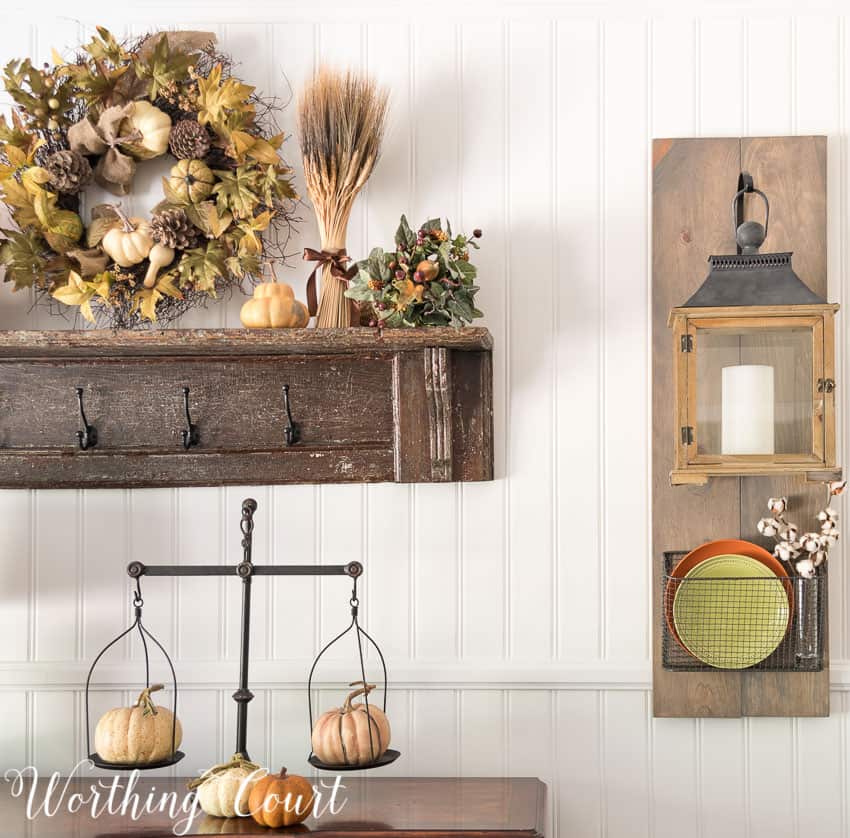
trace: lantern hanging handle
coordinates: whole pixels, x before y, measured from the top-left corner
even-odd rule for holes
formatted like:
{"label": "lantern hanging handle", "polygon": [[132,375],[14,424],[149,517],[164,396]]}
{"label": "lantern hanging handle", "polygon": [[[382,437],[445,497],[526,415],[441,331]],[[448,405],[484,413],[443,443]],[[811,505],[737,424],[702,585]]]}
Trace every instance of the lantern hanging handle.
{"label": "lantern hanging handle", "polygon": [[[754,187],[752,176],[747,172],[742,172],[739,177],[738,190],[733,198],[731,210],[732,214],[733,229],[738,247],[740,253],[756,253],[767,237],[768,231],[770,208],[768,198],[764,192]],[[763,225],[757,222],[744,220],[744,195],[754,193],[761,197],[765,205],[765,219]]]}

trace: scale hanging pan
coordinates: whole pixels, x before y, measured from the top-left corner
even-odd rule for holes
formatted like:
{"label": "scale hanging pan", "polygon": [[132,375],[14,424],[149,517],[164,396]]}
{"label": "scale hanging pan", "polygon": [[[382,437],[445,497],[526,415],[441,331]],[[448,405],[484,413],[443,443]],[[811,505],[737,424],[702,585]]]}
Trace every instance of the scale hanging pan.
{"label": "scale hanging pan", "polygon": [[[136,616],[132,624],[103,648],[94,660],[87,676],[85,694],[86,736],[88,757],[96,767],[111,770],[149,770],[174,765],[186,756],[179,749],[182,732],[177,716],[177,684],[175,670],[170,658],[162,645],[143,624],[142,613],[143,601],[138,577],[132,602]],[[145,686],[133,707],[110,710],[99,720],[95,734],[95,750],[91,746],[90,691],[92,676],[99,661],[109,649],[134,631],[138,633],[144,652]],[[162,684],[151,685],[148,639],[162,652],[170,670],[173,688],[173,702],[171,711],[155,704],[151,694],[163,688]]]}
{"label": "scale hanging pan", "polygon": [[[390,726],[386,714],[387,686],[387,669],[383,654],[375,641],[358,623],[359,601],[357,594],[357,578],[355,575],[350,601],[352,622],[319,652],[311,668],[308,679],[308,700],[312,749],[307,761],[318,769],[334,772],[360,770],[382,767],[397,760],[401,752],[390,748]],[[312,690],[313,677],[320,660],[330,648],[352,631],[356,640],[360,679],[348,685],[357,688],[347,696],[342,707],[332,709],[321,715],[314,724],[313,717]],[[366,676],[364,657],[364,638],[376,650],[383,672],[383,700],[381,709],[370,703],[369,694],[376,686],[369,683]],[[354,699],[361,696],[363,703],[354,703]]]}

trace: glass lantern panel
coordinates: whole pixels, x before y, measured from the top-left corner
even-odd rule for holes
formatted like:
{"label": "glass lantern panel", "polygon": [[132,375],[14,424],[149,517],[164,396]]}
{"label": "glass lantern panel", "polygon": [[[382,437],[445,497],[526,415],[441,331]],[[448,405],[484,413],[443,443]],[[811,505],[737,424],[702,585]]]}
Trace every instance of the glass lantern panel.
{"label": "glass lantern panel", "polygon": [[813,455],[813,329],[806,326],[787,328],[697,328],[695,337],[696,385],[696,438],[698,455]]}

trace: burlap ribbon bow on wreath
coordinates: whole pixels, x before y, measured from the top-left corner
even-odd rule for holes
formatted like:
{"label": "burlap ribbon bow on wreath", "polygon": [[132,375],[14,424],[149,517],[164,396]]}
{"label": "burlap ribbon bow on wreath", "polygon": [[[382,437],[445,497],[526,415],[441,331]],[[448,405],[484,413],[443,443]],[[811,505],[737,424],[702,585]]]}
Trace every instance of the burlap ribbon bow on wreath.
{"label": "burlap ribbon bow on wreath", "polygon": [[120,135],[121,124],[133,111],[133,102],[120,106],[112,106],[105,109],[95,124],[86,116],[68,129],[67,135],[71,150],[84,155],[98,155],[99,159],[94,170],[94,179],[101,186],[116,195],[122,196],[129,193],[136,168],[136,161],[120,149],[120,145],[141,139],[141,133],[135,130],[125,136]]}

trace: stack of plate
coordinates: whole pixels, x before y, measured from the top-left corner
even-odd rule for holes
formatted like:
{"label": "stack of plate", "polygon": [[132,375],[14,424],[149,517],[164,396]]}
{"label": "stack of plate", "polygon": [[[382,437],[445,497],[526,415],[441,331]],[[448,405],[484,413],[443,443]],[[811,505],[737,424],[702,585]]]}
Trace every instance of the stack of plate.
{"label": "stack of plate", "polygon": [[790,579],[782,564],[763,548],[749,542],[733,540],[720,540],[705,544],[685,556],[670,573],[665,592],[665,613],[669,631],[678,643],[694,657],[713,668],[740,669],[753,666],[770,656],[784,639],[791,621],[793,601]]}

